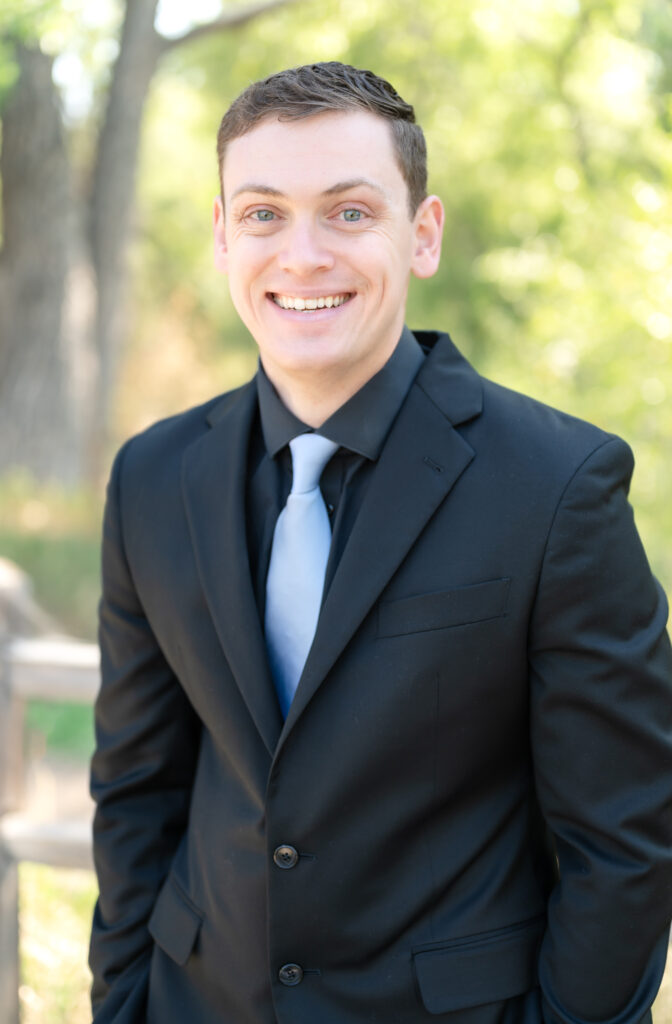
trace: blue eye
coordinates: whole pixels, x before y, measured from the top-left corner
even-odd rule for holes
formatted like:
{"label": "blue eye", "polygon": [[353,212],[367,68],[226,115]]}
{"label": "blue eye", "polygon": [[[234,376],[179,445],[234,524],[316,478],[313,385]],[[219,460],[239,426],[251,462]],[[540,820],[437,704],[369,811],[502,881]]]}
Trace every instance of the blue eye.
{"label": "blue eye", "polygon": [[255,219],[261,222],[267,222],[272,220],[276,216],[272,211],[265,209],[260,209],[253,212],[251,216]]}
{"label": "blue eye", "polygon": [[360,220],[363,215],[361,210],[355,209],[354,208],[342,211],[343,219],[348,222],[356,222]]}

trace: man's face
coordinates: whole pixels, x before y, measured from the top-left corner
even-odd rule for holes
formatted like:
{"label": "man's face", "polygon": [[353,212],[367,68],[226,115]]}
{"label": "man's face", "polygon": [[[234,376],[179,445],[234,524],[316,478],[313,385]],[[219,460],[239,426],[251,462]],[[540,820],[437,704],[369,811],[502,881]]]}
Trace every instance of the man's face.
{"label": "man's face", "polygon": [[442,219],[441,203],[434,196],[425,201],[411,220],[407,186],[397,165],[388,123],[366,111],[325,113],[294,122],[266,120],[228,145],[223,167],[224,207],[218,199],[215,205],[215,264],[228,275],[232,299],[239,315],[258,344],[265,369],[276,386],[287,380],[328,379],[340,385],[360,386],[385,363],[401,334],[410,272],[422,277],[433,274],[438,264]]}

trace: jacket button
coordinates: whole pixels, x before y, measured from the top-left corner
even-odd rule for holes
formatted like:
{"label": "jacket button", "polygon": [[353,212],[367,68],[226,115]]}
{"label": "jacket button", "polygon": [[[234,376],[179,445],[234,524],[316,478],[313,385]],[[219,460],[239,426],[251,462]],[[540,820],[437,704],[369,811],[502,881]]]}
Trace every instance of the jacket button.
{"label": "jacket button", "polygon": [[290,869],[295,867],[298,861],[299,856],[295,848],[289,845],[280,845],[275,850],[273,854],[273,859],[276,866],[282,869]]}
{"label": "jacket button", "polygon": [[293,963],[283,965],[279,970],[278,977],[280,982],[286,986],[297,986],[303,979],[304,973],[302,968],[298,965]]}

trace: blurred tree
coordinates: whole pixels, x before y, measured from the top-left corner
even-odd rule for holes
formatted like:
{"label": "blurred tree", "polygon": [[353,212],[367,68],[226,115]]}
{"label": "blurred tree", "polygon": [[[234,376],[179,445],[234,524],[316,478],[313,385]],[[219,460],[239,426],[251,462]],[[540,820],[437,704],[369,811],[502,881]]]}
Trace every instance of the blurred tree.
{"label": "blurred tree", "polygon": [[74,352],[65,349],[63,304],[69,267],[72,263],[70,207],[71,183],[63,128],[51,72],[51,61],[44,54],[16,43],[15,51],[20,75],[3,112],[3,143],[0,162],[3,190],[3,246],[0,261],[0,464],[4,469],[13,460],[32,469],[40,478],[50,474],[73,477],[72,459],[77,447],[76,422],[73,416],[71,358]]}
{"label": "blurred tree", "polygon": [[3,246],[0,256],[0,471],[21,465],[38,478],[77,482],[85,470],[96,479],[109,424],[110,397],[114,388],[125,304],[126,256],[133,204],[141,123],[150,82],[163,55],[198,38],[244,26],[272,9],[287,5],[293,0],[267,0],[247,6],[232,6],[208,23],[197,25],[170,39],[154,28],[158,0],[126,0],[117,58],[112,71],[93,158],[93,169],[80,187],[71,175],[61,115],[52,78],[52,62],[34,42],[41,21],[56,4],[48,3],[4,15],[3,57],[11,51],[18,72],[4,89],[2,154],[1,158]]}

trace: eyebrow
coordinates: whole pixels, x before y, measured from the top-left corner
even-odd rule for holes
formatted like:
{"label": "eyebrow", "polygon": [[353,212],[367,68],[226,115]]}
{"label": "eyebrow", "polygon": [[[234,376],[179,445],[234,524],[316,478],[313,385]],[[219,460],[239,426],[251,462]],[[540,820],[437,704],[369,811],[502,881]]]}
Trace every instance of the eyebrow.
{"label": "eyebrow", "polygon": [[230,199],[234,199],[240,194],[249,192],[272,196],[281,197],[284,195],[281,191],[270,186],[254,183],[246,183],[234,191]]}
{"label": "eyebrow", "polygon": [[388,197],[386,190],[379,184],[369,179],[363,177],[359,177],[336,183],[324,192],[325,195],[332,195],[351,190],[351,189],[362,186],[369,187],[386,198]]}
{"label": "eyebrow", "polygon": [[[323,191],[323,195],[330,196],[363,186],[373,189],[385,198],[389,198],[385,189],[375,182],[364,177],[360,177],[338,182]],[[234,191],[231,197],[232,200],[242,193],[250,192],[275,197],[286,197],[285,193],[271,186],[259,183],[250,182],[244,184]]]}

